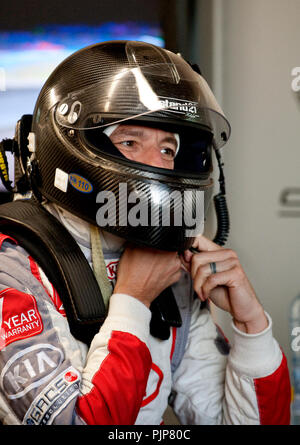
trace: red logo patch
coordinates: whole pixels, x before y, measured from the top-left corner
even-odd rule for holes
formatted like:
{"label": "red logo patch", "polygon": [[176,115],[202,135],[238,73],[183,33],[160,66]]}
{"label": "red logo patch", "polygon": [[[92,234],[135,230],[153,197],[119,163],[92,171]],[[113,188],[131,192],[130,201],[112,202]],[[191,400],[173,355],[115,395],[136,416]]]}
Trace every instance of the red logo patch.
{"label": "red logo patch", "polygon": [[116,277],[117,268],[119,263],[119,261],[113,261],[106,265],[108,278],[111,280],[115,279]]}
{"label": "red logo patch", "polygon": [[77,380],[78,376],[75,372],[70,371],[66,373],[64,377],[67,382],[72,382],[76,380]]}
{"label": "red logo patch", "polygon": [[37,308],[36,300],[32,295],[24,293],[15,289],[9,288],[0,292],[0,350],[12,342],[30,337],[39,334],[43,329],[43,325],[42,320]]}

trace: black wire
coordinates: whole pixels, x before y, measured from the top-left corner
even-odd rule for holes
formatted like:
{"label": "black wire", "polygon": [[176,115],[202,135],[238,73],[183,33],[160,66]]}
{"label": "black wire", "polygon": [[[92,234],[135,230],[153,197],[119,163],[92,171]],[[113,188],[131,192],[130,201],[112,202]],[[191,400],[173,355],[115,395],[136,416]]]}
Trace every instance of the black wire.
{"label": "black wire", "polygon": [[214,149],[216,156],[220,173],[219,177],[220,191],[217,195],[214,196],[214,203],[216,212],[217,220],[217,231],[215,237],[213,241],[220,246],[224,246],[228,238],[230,230],[230,221],[228,208],[226,198],[225,182],[225,178],[223,170],[223,164],[220,151],[214,146]]}
{"label": "black wire", "polygon": [[229,213],[225,195],[219,192],[214,198],[214,203],[216,212],[217,220],[217,231],[214,239],[213,240],[215,243],[221,246],[224,246],[227,240],[229,235],[230,227]]}
{"label": "black wire", "polygon": [[[228,238],[230,230],[230,221],[228,208],[226,198],[225,182],[225,178],[223,170],[223,164],[220,152],[215,146],[214,148],[220,173],[218,181],[220,186],[220,190],[218,194],[214,196],[214,204],[216,213],[217,221],[217,231],[213,241],[220,246],[224,246]],[[191,247],[189,250],[193,253],[199,253],[199,249]]]}

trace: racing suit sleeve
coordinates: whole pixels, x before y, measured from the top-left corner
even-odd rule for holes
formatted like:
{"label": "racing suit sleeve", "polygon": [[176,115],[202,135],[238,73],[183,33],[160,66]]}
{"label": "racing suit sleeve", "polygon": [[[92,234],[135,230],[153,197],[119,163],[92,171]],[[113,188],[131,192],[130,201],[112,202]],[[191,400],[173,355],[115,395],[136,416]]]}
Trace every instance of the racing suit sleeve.
{"label": "racing suit sleeve", "polygon": [[266,313],[270,325],[260,334],[246,334],[240,331],[233,325],[234,336],[232,348],[228,343],[219,328],[214,324],[211,315],[207,309],[199,311],[200,300],[194,300],[193,310],[188,340],[183,358],[173,377],[173,407],[176,414],[182,424],[239,424],[243,425],[256,424],[290,424],[290,404],[291,396],[289,375],[286,359],[277,342],[272,335],[272,320]]}
{"label": "racing suit sleeve", "polygon": [[[94,337],[86,358],[82,348],[76,348],[76,343],[66,327],[59,334],[56,329],[62,330],[63,325],[61,321],[50,329],[45,329],[49,322],[48,317],[54,316],[37,304],[35,312],[25,303],[25,315],[28,307],[34,317],[40,316],[41,332],[25,339],[21,339],[7,345],[1,353],[2,391],[3,402],[6,406],[7,417],[2,419],[2,423],[49,424],[133,424],[140,408],[145,392],[148,375],[151,367],[151,359],[146,343],[146,335],[144,326],[138,326],[132,315],[139,313],[140,323],[149,317],[132,297],[117,294],[112,297],[110,312],[99,333]],[[22,298],[22,293],[11,288],[0,293],[5,305],[4,317],[9,309],[9,299]],[[18,313],[15,322],[21,322]],[[14,320],[6,318],[12,325]]]}
{"label": "racing suit sleeve", "polygon": [[15,247],[6,240],[2,247],[0,259],[0,421],[4,424],[134,424],[145,393],[148,377],[151,367],[151,356],[147,345],[151,312],[145,305],[128,295],[114,294],[111,298],[108,315],[98,334],[94,338],[89,348],[71,335],[67,320],[59,303],[59,297],[50,295],[51,283],[48,287],[37,276],[37,266],[21,247]]}

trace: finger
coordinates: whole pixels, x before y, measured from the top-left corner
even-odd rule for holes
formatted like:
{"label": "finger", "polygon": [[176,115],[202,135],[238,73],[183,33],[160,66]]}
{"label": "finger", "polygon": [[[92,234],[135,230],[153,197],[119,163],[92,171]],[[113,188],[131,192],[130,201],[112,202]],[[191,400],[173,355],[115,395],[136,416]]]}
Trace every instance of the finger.
{"label": "finger", "polygon": [[[204,292],[203,291],[204,284],[211,275],[213,275],[212,270],[210,264],[206,264],[206,265],[199,267],[193,283],[194,287],[194,289],[199,296],[202,295],[204,299],[208,298],[208,295]],[[236,259],[231,258],[224,261],[217,262],[215,263],[216,269],[217,272],[214,275],[227,271],[235,267],[236,263]]]}
{"label": "finger", "polygon": [[181,269],[184,270],[184,271],[189,273],[189,265],[184,263],[183,261],[181,264]]}
{"label": "finger", "polygon": [[203,284],[202,287],[202,292],[205,298],[209,297],[212,290],[219,286],[233,287],[236,280],[236,275],[238,270],[239,269],[235,266],[230,269],[214,274],[210,275]]}
{"label": "finger", "polygon": [[215,243],[204,236],[202,235],[198,235],[195,240],[192,246],[200,251],[210,251],[223,249],[223,248]]}
{"label": "finger", "polygon": [[193,253],[189,250],[186,250],[184,251],[182,256],[185,262],[188,263],[190,262],[192,257],[193,257]]}
{"label": "finger", "polygon": [[186,255],[185,253],[181,254],[180,254],[179,258],[182,264],[183,269],[189,272],[190,270],[190,259],[191,259],[193,255],[190,251],[190,256]]}
{"label": "finger", "polygon": [[190,271],[192,278],[196,277],[199,268],[205,265],[209,265],[209,263],[226,261],[227,259],[231,259],[238,263],[238,259],[236,253],[229,249],[222,249],[222,250],[206,252],[202,252],[198,254],[194,254],[191,263]]}

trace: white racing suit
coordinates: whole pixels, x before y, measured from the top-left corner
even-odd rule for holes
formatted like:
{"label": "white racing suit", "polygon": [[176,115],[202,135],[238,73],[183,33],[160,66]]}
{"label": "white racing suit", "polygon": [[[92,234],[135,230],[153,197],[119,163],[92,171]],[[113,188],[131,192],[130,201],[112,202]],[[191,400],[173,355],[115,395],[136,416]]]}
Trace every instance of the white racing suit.
{"label": "white racing suit", "polygon": [[[182,328],[172,328],[168,341],[152,337],[149,331],[151,312],[145,305],[129,295],[113,294],[110,300],[108,316],[89,348],[71,335],[66,317],[59,296],[43,272],[25,250],[12,239],[3,234],[0,238],[0,421],[4,424],[128,424],[160,424],[169,400],[182,424],[288,424],[290,412],[290,385],[286,359],[278,344],[272,335],[272,322],[268,315],[269,325],[265,331],[254,335],[244,334],[234,327],[234,341],[230,347],[214,323],[208,309],[200,309],[200,300],[192,298],[192,282],[185,273],[173,290],[179,304],[188,337],[183,341]],[[59,218],[72,234],[90,262],[89,225],[53,205],[47,208]],[[111,242],[115,237],[108,236],[110,247],[103,238],[103,248],[109,278],[113,280],[120,254],[120,244]]]}

